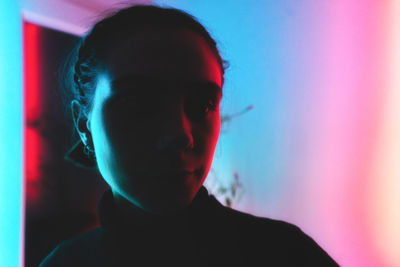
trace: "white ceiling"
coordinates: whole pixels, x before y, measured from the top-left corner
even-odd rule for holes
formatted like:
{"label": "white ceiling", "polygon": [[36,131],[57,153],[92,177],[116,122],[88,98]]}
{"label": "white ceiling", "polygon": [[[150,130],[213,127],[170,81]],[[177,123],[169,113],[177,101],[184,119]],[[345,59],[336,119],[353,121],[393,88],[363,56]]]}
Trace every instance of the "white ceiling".
{"label": "white ceiling", "polygon": [[80,35],[87,31],[100,14],[110,9],[114,9],[133,4],[150,4],[152,0],[127,0],[123,1],[119,0],[20,0],[23,19],[46,27],[73,34]]}

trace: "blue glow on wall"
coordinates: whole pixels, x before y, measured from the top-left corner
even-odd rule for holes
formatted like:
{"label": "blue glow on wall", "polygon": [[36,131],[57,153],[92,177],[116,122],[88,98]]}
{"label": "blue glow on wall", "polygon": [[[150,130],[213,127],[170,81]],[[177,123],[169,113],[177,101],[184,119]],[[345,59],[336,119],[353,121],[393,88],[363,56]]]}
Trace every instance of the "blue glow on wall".
{"label": "blue glow on wall", "polygon": [[22,96],[22,35],[21,31],[22,25],[21,20],[20,9],[18,5],[18,1],[0,1],[0,266],[14,267],[23,265],[23,237],[22,233],[23,225],[23,182],[22,175],[23,171],[22,158],[23,141]]}

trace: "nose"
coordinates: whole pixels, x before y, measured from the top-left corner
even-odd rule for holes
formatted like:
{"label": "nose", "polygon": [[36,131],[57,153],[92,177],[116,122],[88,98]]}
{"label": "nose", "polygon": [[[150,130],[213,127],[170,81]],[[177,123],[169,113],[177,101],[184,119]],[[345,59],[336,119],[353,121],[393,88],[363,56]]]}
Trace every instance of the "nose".
{"label": "nose", "polygon": [[159,151],[170,152],[170,153],[186,151],[192,149],[193,149],[194,143],[193,145],[192,127],[190,119],[187,116],[184,109],[183,100],[178,103],[174,101],[173,104],[171,104],[166,108],[162,117],[160,133],[160,137],[158,141],[157,148]]}

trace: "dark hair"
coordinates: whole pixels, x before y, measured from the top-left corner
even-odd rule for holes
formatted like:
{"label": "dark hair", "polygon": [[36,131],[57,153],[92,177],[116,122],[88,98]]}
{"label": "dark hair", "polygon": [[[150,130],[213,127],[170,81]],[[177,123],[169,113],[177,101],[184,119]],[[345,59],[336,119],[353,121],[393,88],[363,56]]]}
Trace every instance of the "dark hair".
{"label": "dark hair", "polygon": [[[102,68],[103,59],[112,45],[135,33],[137,29],[149,28],[167,30],[173,30],[186,29],[190,30],[204,38],[218,62],[220,67],[222,84],[224,83],[224,74],[228,64],[220,55],[216,42],[202,24],[200,24],[196,18],[186,12],[172,8],[165,8],[152,5],[133,5],[110,14],[97,22],[87,34],[80,39],[77,45],[65,62],[64,69],[61,73],[60,81],[64,94],[64,102],[69,109],[71,101],[76,99],[85,108],[84,112],[88,113],[92,109],[93,97],[95,91],[98,71]],[[81,166],[88,167],[95,167],[96,163],[92,156],[85,153],[85,149],[80,139],[67,153],[65,158]]]}
{"label": "dark hair", "polygon": [[87,34],[81,38],[78,44],[66,64],[66,68],[63,75],[63,86],[67,94],[65,99],[68,105],[74,98],[85,106],[87,111],[91,110],[94,91],[96,86],[96,77],[101,65],[103,59],[107,51],[114,43],[118,42],[138,29],[146,27],[169,30],[182,29],[188,29],[202,36],[211,49],[219,64],[222,76],[222,84],[224,80],[224,73],[227,66],[227,61],[223,60],[220,54],[215,41],[204,27],[194,17],[183,11],[172,8],[166,8],[150,5],[135,5],[120,10],[97,22]]}

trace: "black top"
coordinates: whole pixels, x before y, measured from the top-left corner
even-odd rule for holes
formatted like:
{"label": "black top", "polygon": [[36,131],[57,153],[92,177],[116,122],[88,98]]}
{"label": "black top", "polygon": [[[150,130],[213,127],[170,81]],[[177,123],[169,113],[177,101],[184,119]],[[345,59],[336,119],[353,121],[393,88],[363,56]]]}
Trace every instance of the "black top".
{"label": "black top", "polygon": [[117,212],[115,208],[111,191],[105,193],[99,203],[99,211],[101,226],[82,235],[66,241],[57,246],[40,265],[40,267],[60,266],[94,266],[98,267],[105,266],[121,267],[130,266],[338,266],[314,241],[297,227],[288,223],[254,216],[231,209],[222,205],[202,187],[189,207],[179,214],[165,216],[140,213],[128,217]]}

